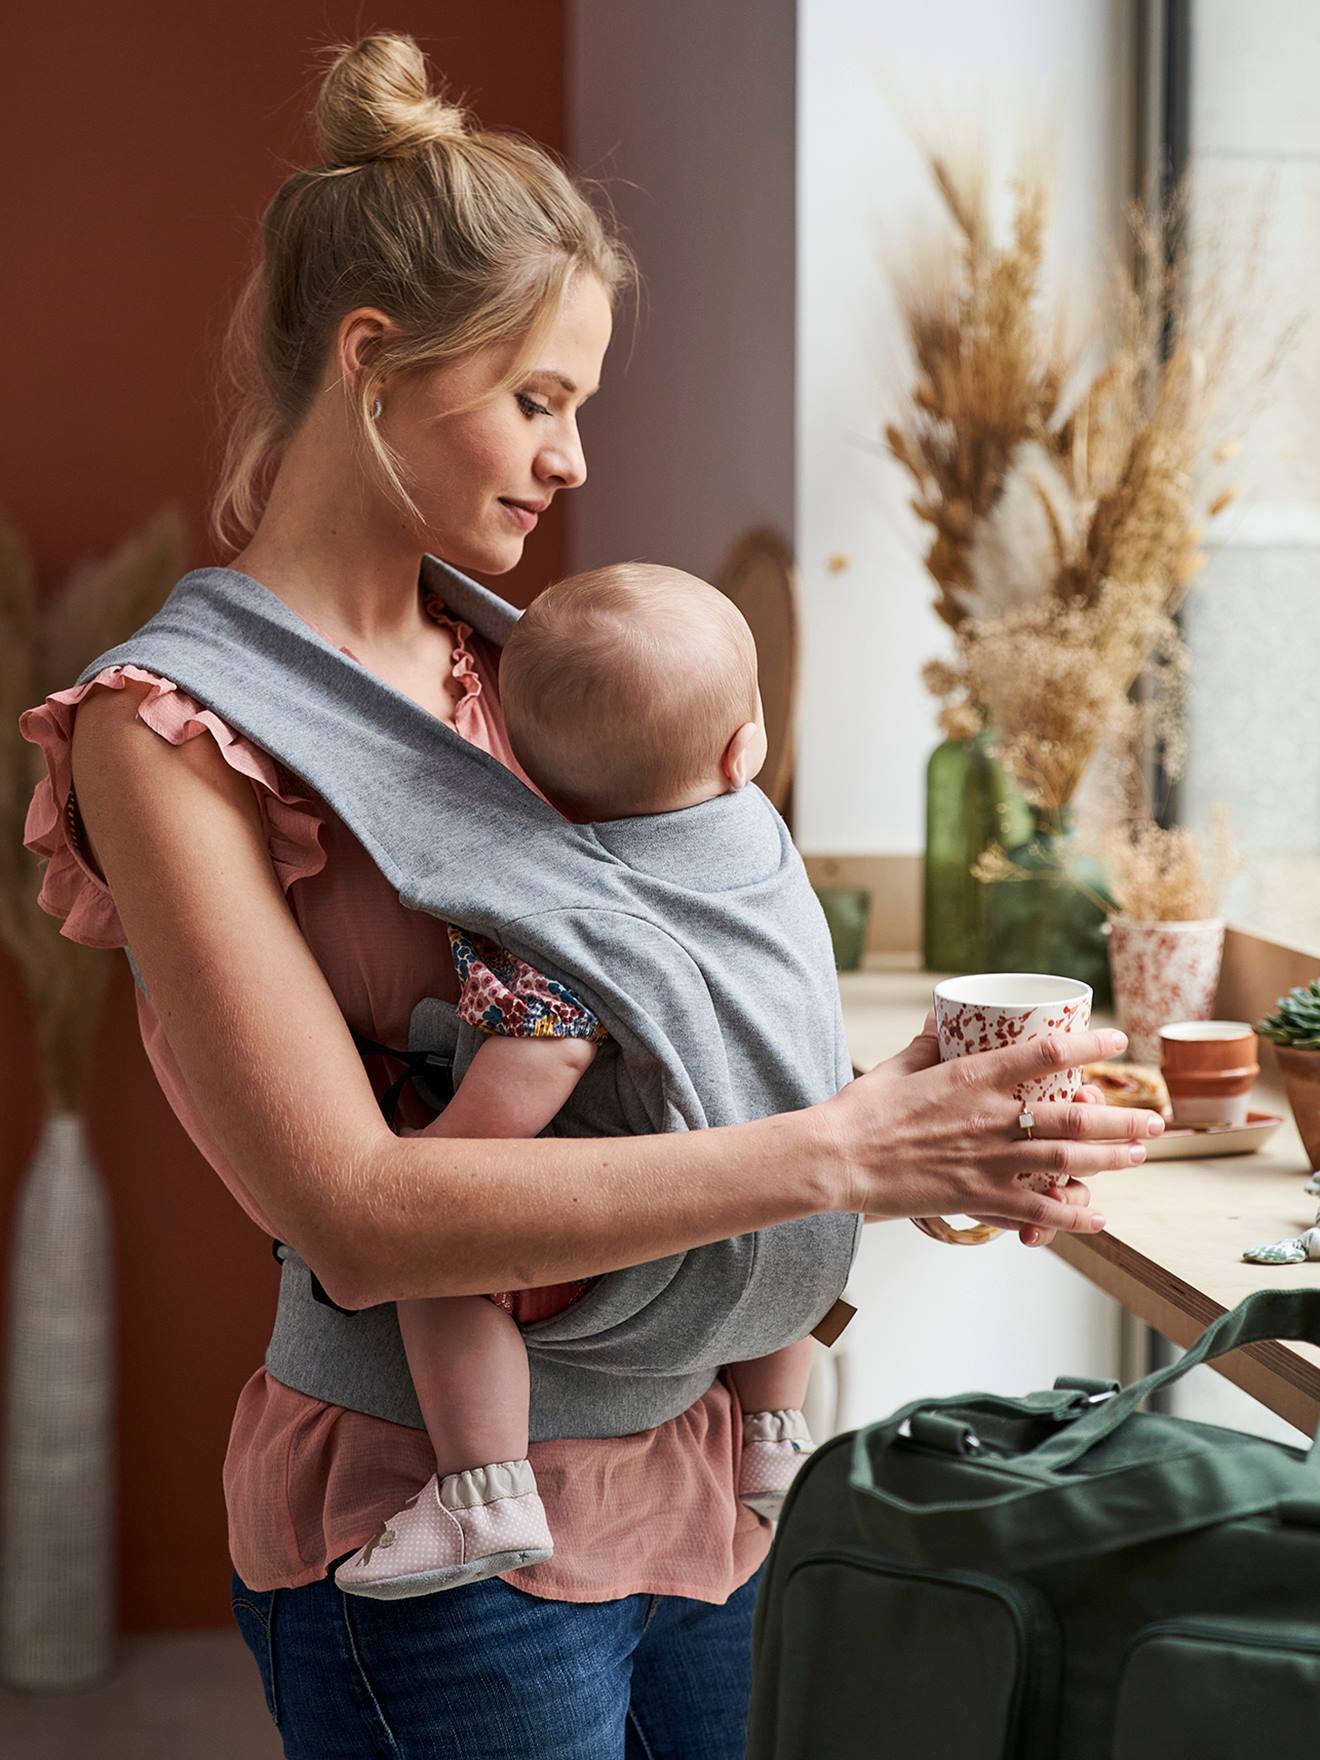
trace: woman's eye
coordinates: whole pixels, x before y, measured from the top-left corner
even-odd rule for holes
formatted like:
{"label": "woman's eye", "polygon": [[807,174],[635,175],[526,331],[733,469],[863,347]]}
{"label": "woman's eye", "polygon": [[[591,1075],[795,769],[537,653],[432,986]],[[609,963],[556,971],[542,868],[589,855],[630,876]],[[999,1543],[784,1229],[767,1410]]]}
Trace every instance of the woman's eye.
{"label": "woman's eye", "polygon": [[534,415],[550,415],[550,410],[526,394],[519,393],[516,398],[524,414],[530,417]]}

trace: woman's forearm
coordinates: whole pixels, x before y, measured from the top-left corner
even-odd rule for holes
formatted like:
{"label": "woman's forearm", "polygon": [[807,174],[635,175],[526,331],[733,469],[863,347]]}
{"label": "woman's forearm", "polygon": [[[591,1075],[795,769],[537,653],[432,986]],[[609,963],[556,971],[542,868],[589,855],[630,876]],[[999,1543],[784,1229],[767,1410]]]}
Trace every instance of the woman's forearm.
{"label": "woman's forearm", "polygon": [[364,1307],[389,1300],[467,1294],[577,1280],[841,1206],[839,1162],[819,1107],[738,1126],[661,1136],[495,1142],[380,1137],[378,1146],[353,1169],[340,1214],[353,1222],[337,1244],[340,1289],[331,1293],[346,1306]]}

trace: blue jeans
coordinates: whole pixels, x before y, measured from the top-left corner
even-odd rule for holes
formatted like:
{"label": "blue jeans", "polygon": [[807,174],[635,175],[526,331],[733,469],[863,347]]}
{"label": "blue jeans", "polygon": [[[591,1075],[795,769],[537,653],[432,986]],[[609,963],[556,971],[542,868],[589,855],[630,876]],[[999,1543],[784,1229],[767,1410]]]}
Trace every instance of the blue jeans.
{"label": "blue jeans", "polygon": [[237,1624],[258,1665],[269,1709],[289,1760],[742,1760],[751,1675],[751,1628],[759,1571],[721,1607],[678,1596],[638,1594],[599,1604],[538,1599],[495,1578],[429,1596],[391,1603],[343,1595],[329,1577],[303,1587],[256,1593],[233,1575],[232,1604]]}

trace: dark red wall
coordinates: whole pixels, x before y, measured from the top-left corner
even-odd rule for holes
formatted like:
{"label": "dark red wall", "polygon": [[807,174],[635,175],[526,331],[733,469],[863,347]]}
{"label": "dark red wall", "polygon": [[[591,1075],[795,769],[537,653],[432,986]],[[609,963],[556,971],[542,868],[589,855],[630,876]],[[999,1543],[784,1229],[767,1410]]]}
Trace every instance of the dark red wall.
{"label": "dark red wall", "polygon": [[[77,1],[58,8],[20,8],[5,32],[5,272],[0,280],[7,362],[0,501],[31,546],[44,584],[54,584],[81,558],[107,553],[165,502],[178,502],[189,520],[189,567],[213,561],[204,526],[216,452],[210,387],[217,345],[251,250],[258,215],[289,167],[314,162],[307,117],[317,81],[316,48],[379,28],[410,32],[486,124],[514,127],[557,149],[564,137],[564,0],[447,0],[443,6],[394,3],[384,16],[332,0],[197,9],[130,0],[108,7]],[[184,1137],[156,1088],[136,1034],[130,977],[120,956],[117,962],[86,1094],[93,1141],[114,1202],[119,1308],[118,1484],[122,1623],[126,1631],[198,1626],[227,1621],[228,1569],[220,1470],[234,1396],[262,1355],[277,1279],[270,1251]],[[0,1215],[5,1221],[39,1122],[27,1014],[12,965],[0,958]],[[538,532],[519,573],[500,584],[519,599],[563,569],[564,542],[557,509]]]}

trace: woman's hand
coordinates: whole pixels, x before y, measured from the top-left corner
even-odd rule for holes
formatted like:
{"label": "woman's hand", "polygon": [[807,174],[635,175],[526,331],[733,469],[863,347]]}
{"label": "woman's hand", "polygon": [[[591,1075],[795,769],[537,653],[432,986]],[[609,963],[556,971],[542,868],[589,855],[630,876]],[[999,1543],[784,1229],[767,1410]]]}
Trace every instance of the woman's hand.
{"label": "woman's hand", "polygon": [[[1069,1178],[1065,1185],[1051,1187],[1048,1195],[1068,1203],[1084,1207],[1090,1204],[1091,1192],[1083,1179]],[[1017,1230],[1023,1245],[1030,1247],[1047,1246],[1053,1239],[1057,1230],[1028,1225]],[[1085,1085],[1078,1089],[1076,1101],[1081,1104],[1104,1105],[1104,1092],[1097,1086]]]}
{"label": "woman's hand", "polygon": [[1086,1176],[1135,1164],[1145,1158],[1144,1140],[1164,1130],[1160,1115],[1140,1109],[1105,1107],[1094,1089],[1070,1103],[1034,1103],[1035,1134],[1027,1140],[1017,1122],[1021,1107],[1011,1092],[1021,1082],[1120,1054],[1127,1040],[1116,1030],[1058,1035],[940,1063],[933,1014],[907,1049],[849,1085],[829,1104],[850,1181],[847,1208],[882,1217],[966,1214],[1017,1231],[1026,1243],[1044,1245],[1057,1230],[1090,1234],[1104,1228],[1104,1217],[1090,1212]]}

